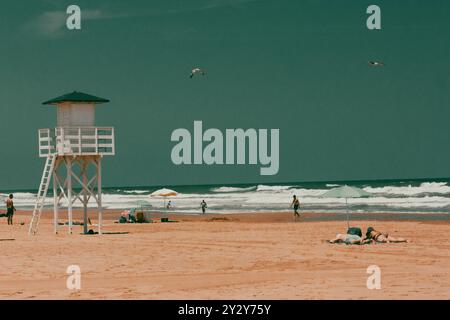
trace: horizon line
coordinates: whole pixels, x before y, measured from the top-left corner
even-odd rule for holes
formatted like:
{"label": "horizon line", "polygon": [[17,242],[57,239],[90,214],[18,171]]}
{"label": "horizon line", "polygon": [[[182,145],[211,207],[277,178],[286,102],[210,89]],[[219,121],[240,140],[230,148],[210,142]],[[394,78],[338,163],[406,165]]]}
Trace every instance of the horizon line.
{"label": "horizon line", "polygon": [[[276,185],[299,184],[316,184],[320,183],[339,184],[346,183],[379,182],[421,181],[436,180],[432,182],[438,182],[444,180],[450,180],[450,177],[422,177],[420,178],[398,178],[368,179],[346,180],[328,180],[306,181],[296,181],[274,182],[256,182],[234,183],[226,183],[204,184],[176,184],[154,185],[144,185],[122,186],[106,186],[102,187],[102,190],[106,189],[133,188],[151,188],[174,187],[190,187],[197,186],[195,187],[210,186],[229,186],[252,185]],[[0,188],[0,193],[7,193],[22,192],[26,191],[33,192],[39,189],[37,188],[33,189],[29,188],[18,188],[16,189],[12,189],[8,191]]]}

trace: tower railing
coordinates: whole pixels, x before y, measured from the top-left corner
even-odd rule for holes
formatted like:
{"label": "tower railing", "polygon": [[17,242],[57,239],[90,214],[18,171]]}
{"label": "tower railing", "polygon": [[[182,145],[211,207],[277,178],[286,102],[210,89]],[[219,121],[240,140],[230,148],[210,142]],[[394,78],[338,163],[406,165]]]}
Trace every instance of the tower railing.
{"label": "tower railing", "polygon": [[114,127],[57,127],[53,129],[39,129],[39,157],[46,157],[55,154],[63,156],[73,155],[74,156],[103,155],[115,155]]}

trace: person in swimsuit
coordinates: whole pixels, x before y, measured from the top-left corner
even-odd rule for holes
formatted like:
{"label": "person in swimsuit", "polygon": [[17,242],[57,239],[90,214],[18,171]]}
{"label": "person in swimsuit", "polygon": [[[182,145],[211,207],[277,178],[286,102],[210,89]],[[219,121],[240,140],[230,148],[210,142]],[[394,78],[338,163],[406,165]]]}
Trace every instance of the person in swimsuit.
{"label": "person in swimsuit", "polygon": [[206,200],[202,200],[201,204],[199,205],[201,205],[202,213],[205,214],[207,206],[206,202],[204,201]]}
{"label": "person in swimsuit", "polygon": [[395,238],[391,236],[387,233],[383,233],[376,230],[372,227],[367,228],[366,236],[366,240],[369,240],[380,243],[395,243],[408,242],[408,240],[403,238]]}
{"label": "person in swimsuit", "polygon": [[365,244],[371,242],[371,240],[364,239],[364,240],[359,236],[358,235],[348,234],[337,234],[335,238],[331,240],[328,240],[328,242],[333,244],[338,243],[352,244],[356,244],[360,245]]}
{"label": "person in swimsuit", "polygon": [[299,213],[298,212],[299,206],[300,204],[298,199],[295,194],[294,196],[293,194],[293,200],[290,207],[292,207],[293,205],[294,211],[294,219],[296,219],[300,217]]}
{"label": "person in swimsuit", "polygon": [[13,196],[14,195],[10,194],[6,201],[7,213],[7,217],[8,225],[13,225],[13,216],[16,209],[14,206],[13,200]]}

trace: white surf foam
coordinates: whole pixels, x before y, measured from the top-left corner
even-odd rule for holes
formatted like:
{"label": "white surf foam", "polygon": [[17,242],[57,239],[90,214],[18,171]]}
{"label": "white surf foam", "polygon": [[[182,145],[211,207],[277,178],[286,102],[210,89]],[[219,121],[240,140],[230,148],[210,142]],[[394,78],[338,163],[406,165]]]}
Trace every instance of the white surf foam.
{"label": "white surf foam", "polygon": [[256,187],[232,187],[222,186],[224,187],[212,188],[211,190],[212,192],[221,193],[241,192],[251,191],[256,189]]}
{"label": "white surf foam", "polygon": [[410,186],[412,185],[404,186],[395,186],[373,187],[365,187],[364,190],[370,193],[382,193],[387,195],[391,194],[392,195],[403,195],[408,196],[421,194],[426,193],[450,194],[450,187],[444,182],[425,182],[420,184],[420,186]]}
{"label": "white surf foam", "polygon": [[[163,198],[155,198],[148,195],[151,190],[140,189],[123,191],[123,189],[116,192],[108,191],[102,197],[104,207],[110,209],[125,209],[134,207],[145,201],[153,206],[155,210],[164,210],[164,204],[171,200],[172,210],[180,212],[195,213],[200,212],[200,201],[205,200],[208,204],[208,212],[249,212],[282,211],[290,210],[289,206],[294,194],[299,197],[302,209],[314,211],[328,211],[343,210],[345,206],[345,199],[339,198],[324,198],[320,196],[332,186],[321,189],[291,186],[277,186],[259,185],[251,187],[238,187],[222,186],[196,193],[180,193],[175,197],[168,197],[165,202]],[[388,185],[380,187],[365,186],[364,190],[373,194],[373,197],[348,199],[348,203],[354,210],[371,211],[378,210],[397,211],[420,210],[432,212],[450,212],[450,188],[447,183],[435,182],[424,182],[417,186],[396,186]],[[37,195],[27,192],[14,193],[15,206],[19,209],[33,209]],[[53,202],[50,195],[46,202],[50,208]],[[4,200],[9,194],[1,193],[0,200]],[[73,207],[80,208],[80,204],[76,202]],[[96,202],[92,201],[89,207],[94,207]],[[67,204],[63,200],[63,206]]]}

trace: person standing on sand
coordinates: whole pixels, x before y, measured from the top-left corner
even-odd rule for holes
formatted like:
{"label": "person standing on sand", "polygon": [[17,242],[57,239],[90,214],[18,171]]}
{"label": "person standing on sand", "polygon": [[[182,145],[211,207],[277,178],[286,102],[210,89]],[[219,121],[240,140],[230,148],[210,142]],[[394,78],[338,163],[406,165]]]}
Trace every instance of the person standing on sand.
{"label": "person standing on sand", "polygon": [[13,225],[13,216],[16,209],[14,206],[13,199],[13,194],[10,194],[6,201],[7,213],[7,217],[8,225]]}
{"label": "person standing on sand", "polygon": [[204,201],[206,200],[202,200],[201,204],[199,205],[201,205],[202,213],[205,214],[207,206],[206,202]]}
{"label": "person standing on sand", "polygon": [[297,199],[296,195],[293,195],[293,200],[290,207],[292,207],[293,205],[294,211],[294,218],[295,220],[300,217],[299,213],[298,212],[299,206],[300,204],[298,198]]}

